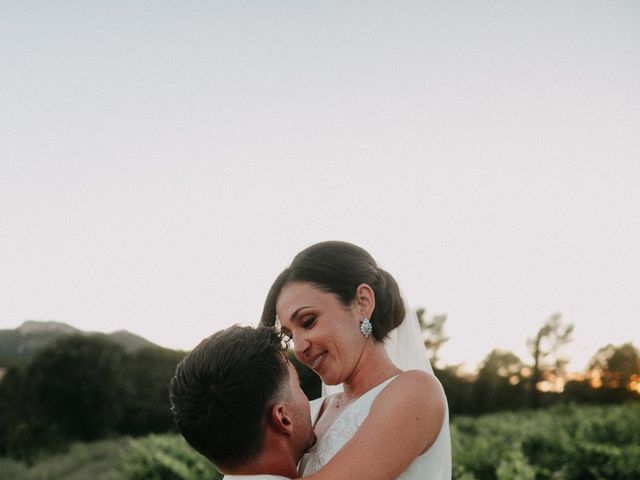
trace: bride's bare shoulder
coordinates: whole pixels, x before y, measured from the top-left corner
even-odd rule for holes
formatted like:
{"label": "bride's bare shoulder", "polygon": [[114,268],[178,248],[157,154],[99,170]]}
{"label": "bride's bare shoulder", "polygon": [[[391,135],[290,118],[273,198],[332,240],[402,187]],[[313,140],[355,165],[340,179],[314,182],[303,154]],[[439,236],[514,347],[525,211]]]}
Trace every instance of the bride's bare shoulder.
{"label": "bride's bare shoulder", "polygon": [[380,408],[386,410],[392,407],[400,408],[406,411],[427,411],[431,412],[431,416],[443,417],[446,403],[446,399],[441,385],[437,378],[432,374],[421,370],[409,370],[401,373],[388,384],[380,393],[374,402],[372,408]]}
{"label": "bride's bare shoulder", "polygon": [[429,389],[442,390],[440,383],[436,377],[431,373],[421,370],[408,370],[400,373],[388,384],[387,388],[395,389],[410,388],[414,388],[416,387]]}

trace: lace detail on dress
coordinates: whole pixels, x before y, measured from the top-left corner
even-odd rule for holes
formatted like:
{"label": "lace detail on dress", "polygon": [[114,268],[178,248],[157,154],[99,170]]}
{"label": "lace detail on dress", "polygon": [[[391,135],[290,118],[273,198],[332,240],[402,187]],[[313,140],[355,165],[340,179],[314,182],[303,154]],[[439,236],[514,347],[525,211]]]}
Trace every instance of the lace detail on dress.
{"label": "lace detail on dress", "polygon": [[319,442],[314,449],[309,452],[304,469],[304,474],[308,475],[316,472],[332,458],[355,433],[364,421],[368,414],[368,411],[360,409],[352,409],[353,403],[334,423]]}
{"label": "lace detail on dress", "polygon": [[377,395],[389,382],[395,378],[394,376],[373,388],[364,394],[347,407],[328,429],[325,434],[303,457],[301,465],[304,475],[309,475],[316,472],[334,456],[355,433],[365,420],[369,413],[371,403]]}

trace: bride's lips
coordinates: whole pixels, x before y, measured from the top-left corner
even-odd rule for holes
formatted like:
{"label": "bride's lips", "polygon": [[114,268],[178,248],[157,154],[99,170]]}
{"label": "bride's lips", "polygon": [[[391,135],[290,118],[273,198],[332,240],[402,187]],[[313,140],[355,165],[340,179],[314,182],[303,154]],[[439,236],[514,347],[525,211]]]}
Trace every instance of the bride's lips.
{"label": "bride's lips", "polygon": [[319,366],[320,366],[326,357],[327,356],[327,352],[325,351],[316,356],[313,360],[309,362],[309,366],[314,370],[317,370]]}

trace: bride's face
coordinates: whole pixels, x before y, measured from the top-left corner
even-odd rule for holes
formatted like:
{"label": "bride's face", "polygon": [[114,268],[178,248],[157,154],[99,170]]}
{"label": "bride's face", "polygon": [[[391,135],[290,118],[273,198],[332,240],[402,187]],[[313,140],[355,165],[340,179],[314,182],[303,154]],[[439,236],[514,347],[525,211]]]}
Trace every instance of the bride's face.
{"label": "bride's face", "polygon": [[333,385],[341,383],[350,377],[357,363],[365,341],[359,330],[360,320],[356,307],[343,305],[335,294],[324,292],[311,284],[295,282],[285,285],[282,289],[276,305],[276,312],[283,332],[293,339],[296,357],[303,363],[315,371],[327,385]]}

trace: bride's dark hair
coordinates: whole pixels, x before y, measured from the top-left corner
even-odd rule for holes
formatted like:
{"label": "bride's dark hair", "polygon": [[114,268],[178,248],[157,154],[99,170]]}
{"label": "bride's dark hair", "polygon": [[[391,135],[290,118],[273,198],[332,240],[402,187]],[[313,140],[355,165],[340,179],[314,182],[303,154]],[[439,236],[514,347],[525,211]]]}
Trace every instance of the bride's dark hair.
{"label": "bride's dark hair", "polygon": [[378,342],[382,342],[392,330],[401,324],[405,315],[405,309],[396,280],[387,272],[379,268],[370,254],[362,248],[347,242],[337,241],[327,241],[312,245],[298,253],[289,266],[275,280],[266,298],[260,323],[264,326],[273,326],[275,322],[277,300],[283,287],[288,283],[303,282],[312,284],[322,291],[335,294],[344,306],[349,306],[354,301],[357,286],[364,283],[371,287],[375,295],[375,307],[370,319],[373,326],[373,338]]}

